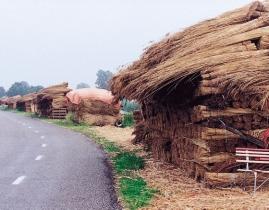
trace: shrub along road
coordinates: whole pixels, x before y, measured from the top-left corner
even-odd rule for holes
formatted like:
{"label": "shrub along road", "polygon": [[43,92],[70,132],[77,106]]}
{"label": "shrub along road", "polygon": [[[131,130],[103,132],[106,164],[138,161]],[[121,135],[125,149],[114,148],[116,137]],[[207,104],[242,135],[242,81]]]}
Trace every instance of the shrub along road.
{"label": "shrub along road", "polygon": [[8,112],[0,111],[0,205],[0,209],[73,209],[100,209],[105,210],[120,209],[117,200],[116,194],[113,187],[111,171],[108,165],[105,153],[94,143],[84,136],[80,134],[38,120]]}

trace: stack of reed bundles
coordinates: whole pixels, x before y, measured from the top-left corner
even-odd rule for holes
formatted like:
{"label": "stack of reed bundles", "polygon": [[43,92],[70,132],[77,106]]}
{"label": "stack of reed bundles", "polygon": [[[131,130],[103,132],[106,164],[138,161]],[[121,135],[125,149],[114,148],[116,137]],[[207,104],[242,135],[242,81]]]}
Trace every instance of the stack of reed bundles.
{"label": "stack of reed bundles", "polygon": [[37,94],[35,93],[29,93],[29,94],[22,96],[22,98],[21,99],[17,101],[17,109],[20,109],[18,110],[28,112],[35,113],[37,109],[36,108],[36,104],[34,102],[36,98]]}
{"label": "stack of reed bundles", "polygon": [[116,105],[112,104],[113,98],[111,92],[103,89],[87,88],[83,89],[74,90],[68,93],[67,96],[69,103],[69,110],[73,112],[73,116],[74,120],[78,123],[82,122],[91,125],[101,126],[108,125],[114,125],[121,120],[120,109],[120,105],[118,104]]}
{"label": "stack of reed bundles", "polygon": [[0,105],[7,105],[7,103],[8,97],[4,97],[0,99]]}
{"label": "stack of reed bundles", "polygon": [[113,78],[111,89],[117,99],[124,97],[130,100],[135,100],[141,103],[144,127],[137,126],[136,133],[143,133],[143,129],[147,127],[147,135],[139,135],[135,138],[145,138],[137,141],[146,144],[151,150],[154,157],[177,165],[181,168],[190,176],[194,177],[198,180],[204,180],[209,185],[241,184],[242,177],[236,170],[242,166],[235,163],[235,147],[258,147],[244,140],[238,135],[224,129],[220,124],[221,119],[225,124],[259,139],[264,131],[269,128],[269,41],[269,1],[262,2],[256,1],[249,5],[224,14],[216,18],[202,22],[166,38],[148,48],[139,60],[122,70]]}
{"label": "stack of reed bundles", "polygon": [[[62,84],[51,86],[43,89],[37,93],[36,100],[37,108],[37,112],[39,115],[56,119],[57,117],[53,115],[55,114],[54,113],[62,112],[63,109],[63,114],[66,115],[67,105],[66,94],[72,90],[68,88],[68,83],[62,83]],[[60,116],[60,118],[66,117],[64,116]]]}
{"label": "stack of reed bundles", "polygon": [[18,102],[21,98],[21,96],[19,95],[11,97],[9,97],[6,101],[6,105],[8,105],[8,108],[11,109],[17,109],[17,100]]}

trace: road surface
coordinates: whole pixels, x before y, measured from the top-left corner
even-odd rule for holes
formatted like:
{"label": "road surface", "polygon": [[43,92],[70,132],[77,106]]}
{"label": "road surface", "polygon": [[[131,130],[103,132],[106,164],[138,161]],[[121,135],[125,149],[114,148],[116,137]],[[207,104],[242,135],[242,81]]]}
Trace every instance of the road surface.
{"label": "road surface", "polygon": [[23,116],[13,113],[0,111],[0,210],[34,210],[45,209],[52,210],[56,209],[71,210],[107,210],[120,209],[114,189],[112,181],[112,177],[110,168],[107,162],[106,156],[102,150],[86,137],[82,135],[63,128],[58,127],[42,121]]}

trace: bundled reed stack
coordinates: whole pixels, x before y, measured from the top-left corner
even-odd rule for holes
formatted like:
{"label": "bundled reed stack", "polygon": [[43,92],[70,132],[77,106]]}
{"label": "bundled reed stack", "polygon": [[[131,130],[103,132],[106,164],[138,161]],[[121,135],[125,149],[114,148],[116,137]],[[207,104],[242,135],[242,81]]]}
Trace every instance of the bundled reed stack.
{"label": "bundled reed stack", "polygon": [[268,1],[264,2],[256,1],[242,8],[224,14],[216,18],[202,22],[166,38],[148,48],[139,60],[122,70],[112,80],[112,91],[118,100],[123,97],[138,101],[142,106],[142,113],[144,124],[140,131],[146,135],[138,135],[145,139],[138,140],[145,143],[151,150],[154,157],[177,165],[189,175],[199,180],[206,180],[208,184],[216,185],[222,183],[236,183],[240,181],[242,176],[236,172],[240,165],[235,165],[235,147],[255,147],[258,146],[245,140],[240,136],[224,128],[223,124],[251,136],[259,138],[261,133],[269,127],[268,119],[269,103],[269,8]]}
{"label": "bundled reed stack", "polygon": [[66,117],[67,113],[67,105],[66,94],[72,90],[68,88],[68,83],[62,83],[62,84],[51,86],[43,89],[39,92],[37,94],[36,99],[37,109],[37,113],[41,116],[50,117],[48,118],[57,119],[63,119]]}
{"label": "bundled reed stack", "polygon": [[17,109],[19,109],[21,111],[29,112],[33,113],[37,112],[37,107],[35,102],[37,94],[35,93],[32,93],[28,94],[24,96],[23,95],[21,99],[17,101]]}
{"label": "bundled reed stack", "polygon": [[4,97],[0,99],[0,105],[7,105],[7,103],[8,97]]}
{"label": "bundled reed stack", "polygon": [[9,109],[17,109],[17,101],[18,101],[22,98],[20,97],[22,96],[19,95],[15,96],[7,98],[6,102],[5,102]]}
{"label": "bundled reed stack", "polygon": [[74,116],[74,120],[79,123],[83,122],[92,125],[102,126],[107,125],[113,125],[121,119],[120,112],[120,104],[113,105],[112,102],[114,98],[111,93],[111,92],[103,89],[87,88],[82,89],[74,90],[66,94],[69,102],[69,109],[73,112]]}

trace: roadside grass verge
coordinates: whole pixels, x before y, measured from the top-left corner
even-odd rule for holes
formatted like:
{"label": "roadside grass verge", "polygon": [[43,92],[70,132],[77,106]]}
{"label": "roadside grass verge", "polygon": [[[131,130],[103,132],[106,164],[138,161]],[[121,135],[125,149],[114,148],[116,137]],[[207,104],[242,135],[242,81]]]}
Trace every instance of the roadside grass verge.
{"label": "roadside grass verge", "polygon": [[45,119],[45,121],[55,124],[59,126],[64,127],[83,134],[89,137],[94,140],[97,144],[101,145],[105,152],[108,154],[113,166],[116,176],[118,184],[119,192],[120,197],[124,204],[124,206],[131,210],[136,210],[143,207],[147,206],[156,193],[160,192],[159,191],[149,188],[146,183],[144,179],[136,175],[135,172],[144,168],[145,162],[143,158],[136,155],[135,152],[130,152],[125,150],[119,146],[114,142],[110,141],[103,137],[98,135],[92,128],[85,124],[76,124],[71,120],[67,118],[66,120],[57,120]]}

